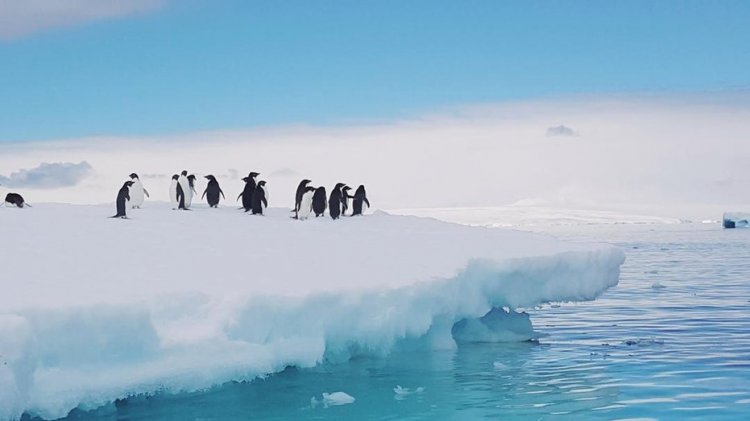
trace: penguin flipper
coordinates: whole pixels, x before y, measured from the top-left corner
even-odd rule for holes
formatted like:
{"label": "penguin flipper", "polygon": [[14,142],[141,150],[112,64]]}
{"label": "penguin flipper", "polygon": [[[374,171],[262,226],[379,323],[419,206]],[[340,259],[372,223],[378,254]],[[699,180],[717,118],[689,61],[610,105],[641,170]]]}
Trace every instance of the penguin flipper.
{"label": "penguin flipper", "polygon": [[367,204],[368,208],[371,207],[369,200],[366,198],[364,198],[364,202]]}
{"label": "penguin flipper", "polygon": [[240,197],[242,197],[244,193],[245,192],[243,192],[239,194],[236,200],[237,201],[239,201]]}
{"label": "penguin flipper", "polygon": [[219,191],[222,196],[224,199],[225,201],[226,199],[226,198],[222,190],[220,189]]}
{"label": "penguin flipper", "polygon": [[143,189],[144,193],[146,196],[146,197],[150,198],[150,196],[148,192],[144,187]]}
{"label": "penguin flipper", "polygon": [[262,200],[262,202],[265,208],[269,207],[268,206],[268,204],[266,199],[265,196]]}
{"label": "penguin flipper", "polygon": [[207,192],[207,188],[206,188],[203,193],[201,197],[201,200],[204,198]]}

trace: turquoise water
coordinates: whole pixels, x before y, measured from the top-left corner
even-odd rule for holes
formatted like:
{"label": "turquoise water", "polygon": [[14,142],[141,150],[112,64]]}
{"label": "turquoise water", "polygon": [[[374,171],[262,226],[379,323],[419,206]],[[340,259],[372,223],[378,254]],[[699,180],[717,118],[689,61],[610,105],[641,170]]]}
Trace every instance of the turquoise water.
{"label": "turquoise water", "polygon": [[[537,331],[547,335],[533,343],[464,345],[453,351],[422,351],[398,352],[385,359],[361,358],[348,363],[307,370],[288,369],[277,375],[250,383],[233,383],[198,393],[131,398],[93,411],[74,410],[67,419],[148,420],[309,419],[561,419],[615,419],[638,418],[669,419],[743,419],[750,411],[750,230],[722,230],[718,224],[683,224],[679,225],[587,226],[549,229],[557,236],[572,240],[611,241],[627,251],[620,284],[592,303],[550,305],[528,310]],[[342,390],[357,399],[352,404],[337,406],[311,405],[311,397]],[[398,385],[413,390],[422,386],[422,393],[396,394],[393,389]]]}

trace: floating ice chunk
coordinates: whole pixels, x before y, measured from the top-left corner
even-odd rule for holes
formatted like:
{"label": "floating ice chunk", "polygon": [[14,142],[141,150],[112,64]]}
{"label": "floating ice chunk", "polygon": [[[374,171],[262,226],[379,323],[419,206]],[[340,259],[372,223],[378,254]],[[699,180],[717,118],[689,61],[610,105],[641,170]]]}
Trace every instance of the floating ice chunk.
{"label": "floating ice chunk", "polygon": [[417,388],[413,390],[409,388],[405,388],[399,385],[397,385],[393,390],[396,395],[406,395],[415,394],[420,394],[424,392],[424,387],[417,387]]}
{"label": "floating ice chunk", "polygon": [[657,281],[651,285],[652,290],[653,289],[662,289],[667,287]]}
{"label": "floating ice chunk", "polygon": [[504,370],[508,368],[508,366],[503,363],[499,362],[500,361],[497,361],[493,362],[493,368],[496,370]]}
{"label": "floating ice chunk", "polygon": [[509,311],[499,308],[494,308],[480,318],[476,319],[464,319],[456,323],[453,327],[452,332],[454,340],[458,343],[495,342],[514,342],[538,339],[541,335],[534,331],[530,320],[528,314],[524,312],[520,313],[513,311]]}
{"label": "floating ice chunk", "polygon": [[322,398],[323,399],[319,400],[314,397],[311,398],[311,406],[314,408],[322,404],[326,408],[330,406],[337,406],[349,404],[353,403],[356,399],[354,397],[344,392],[340,391],[339,392],[327,393],[322,393]]}
{"label": "floating ice chunk", "polygon": [[744,228],[750,226],[750,213],[742,213],[728,212],[723,214],[723,228]]}

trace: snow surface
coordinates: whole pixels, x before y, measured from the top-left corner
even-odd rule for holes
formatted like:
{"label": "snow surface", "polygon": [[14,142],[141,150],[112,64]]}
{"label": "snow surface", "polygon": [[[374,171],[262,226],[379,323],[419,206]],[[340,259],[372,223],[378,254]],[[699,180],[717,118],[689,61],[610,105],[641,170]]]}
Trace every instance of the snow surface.
{"label": "snow surface", "polygon": [[[143,209],[131,210],[129,220],[109,219],[114,207],[40,204],[28,209],[0,208],[0,253],[2,270],[0,302],[0,419],[15,419],[25,412],[48,418],[62,417],[75,407],[91,408],[137,393],[194,391],[233,380],[240,381],[279,371],[290,365],[310,367],[324,361],[341,362],[357,355],[385,355],[396,346],[456,347],[452,329],[464,319],[478,319],[495,308],[519,309],[553,301],[591,300],[617,283],[624,253],[613,246],[565,243],[543,235],[508,230],[461,226],[431,219],[382,213],[332,221],[329,217],[302,221],[290,219],[288,209],[269,208],[266,216],[251,216],[231,207],[212,209],[196,203],[192,211],[172,211],[167,203],[146,202]],[[461,340],[476,340],[529,339],[535,337],[528,316],[497,310],[481,321],[464,322]]]}

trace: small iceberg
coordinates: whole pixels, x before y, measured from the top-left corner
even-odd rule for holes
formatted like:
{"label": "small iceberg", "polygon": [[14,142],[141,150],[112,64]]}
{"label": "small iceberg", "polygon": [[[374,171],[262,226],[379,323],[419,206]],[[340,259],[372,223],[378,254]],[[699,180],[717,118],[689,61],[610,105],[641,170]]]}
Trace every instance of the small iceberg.
{"label": "small iceberg", "polygon": [[733,228],[744,228],[750,226],[750,214],[748,213],[727,212],[723,214],[723,227],[728,229]]}
{"label": "small iceberg", "polygon": [[325,408],[332,406],[339,406],[353,403],[356,399],[354,397],[344,392],[340,391],[339,392],[327,393],[322,393],[322,398],[323,399],[319,400],[314,397],[311,398],[311,406],[314,408],[321,404]]}

